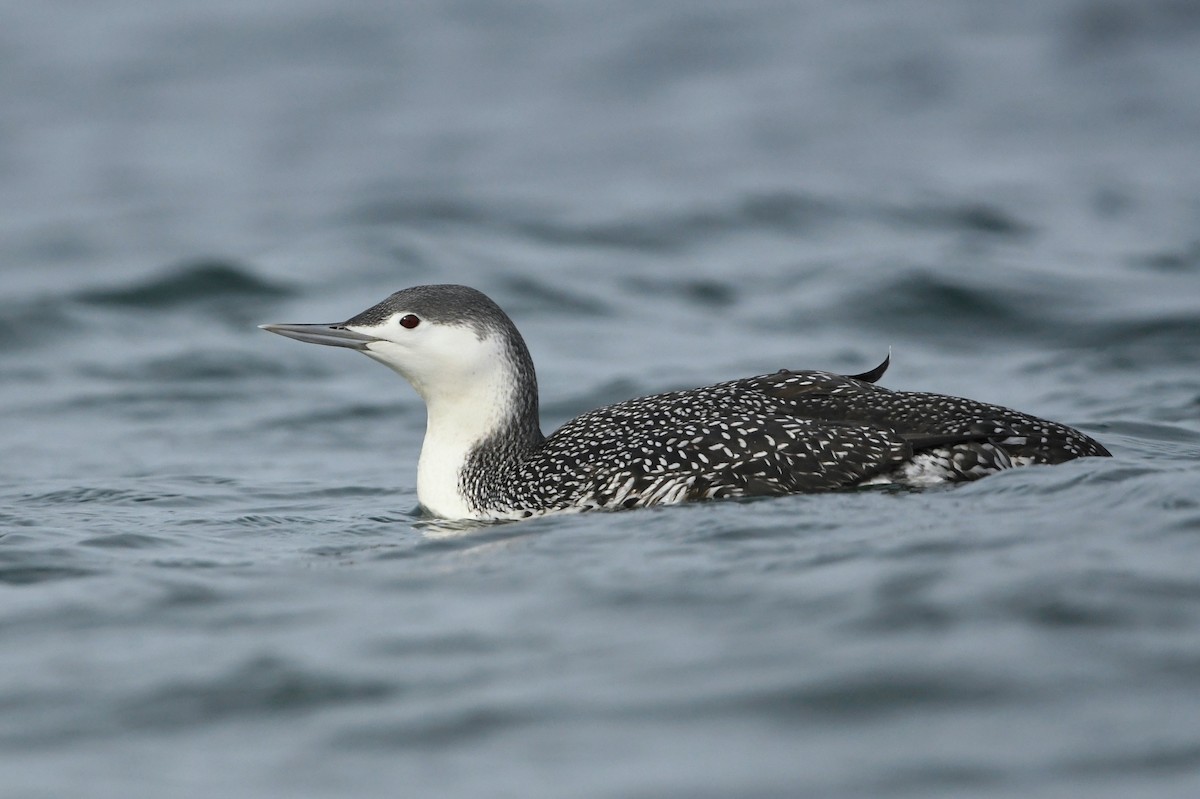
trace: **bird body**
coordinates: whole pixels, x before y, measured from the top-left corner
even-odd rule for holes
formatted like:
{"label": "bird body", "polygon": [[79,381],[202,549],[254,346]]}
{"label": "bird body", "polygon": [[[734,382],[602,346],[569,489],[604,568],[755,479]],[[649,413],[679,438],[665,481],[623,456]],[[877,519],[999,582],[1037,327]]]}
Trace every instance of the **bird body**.
{"label": "bird body", "polygon": [[545,438],[539,426],[536,375],[526,345],[510,318],[484,294],[464,286],[441,285],[406,288],[344,323],[332,325],[263,325],[264,329],[304,341],[357,349],[404,375],[427,404],[427,427],[418,466],[418,500],[435,516],[460,519],[514,519],[554,512],[626,508],[700,500],[826,491],[875,484],[923,485],[970,480],[1014,466],[1109,454],[1104,447],[1078,430],[995,405],[937,394],[891,391],[875,384],[889,362],[861,375],[846,376],[820,371],[780,371],[699,388],[638,398],[586,412]]}

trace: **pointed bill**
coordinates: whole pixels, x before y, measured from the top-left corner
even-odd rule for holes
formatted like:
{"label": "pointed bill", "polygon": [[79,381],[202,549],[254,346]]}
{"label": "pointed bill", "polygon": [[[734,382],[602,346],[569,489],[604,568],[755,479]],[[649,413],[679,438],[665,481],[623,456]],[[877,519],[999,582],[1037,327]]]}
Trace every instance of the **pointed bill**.
{"label": "pointed bill", "polygon": [[265,324],[259,326],[261,329],[303,342],[362,350],[366,349],[367,345],[378,340],[376,337],[356,332],[337,324]]}

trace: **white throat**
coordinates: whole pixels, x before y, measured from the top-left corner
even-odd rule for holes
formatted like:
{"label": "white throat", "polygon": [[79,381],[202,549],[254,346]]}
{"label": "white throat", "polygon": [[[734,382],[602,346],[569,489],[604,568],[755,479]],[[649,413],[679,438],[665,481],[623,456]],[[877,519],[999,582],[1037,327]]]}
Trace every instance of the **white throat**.
{"label": "white throat", "polygon": [[426,398],[427,428],[418,463],[417,486],[419,503],[436,515],[449,518],[466,518],[480,515],[470,507],[462,489],[462,471],[472,450],[502,428],[512,414],[511,385],[507,380],[489,380],[470,395],[455,397]]}
{"label": "white throat", "polygon": [[406,378],[426,403],[427,425],[418,465],[417,491],[420,504],[431,513],[446,518],[483,518],[487,515],[472,507],[462,489],[462,471],[473,449],[512,422],[515,412],[515,370],[497,335],[482,339],[469,327],[439,329],[438,346],[428,353],[415,353],[389,341],[372,342],[364,352],[370,357],[388,366]]}

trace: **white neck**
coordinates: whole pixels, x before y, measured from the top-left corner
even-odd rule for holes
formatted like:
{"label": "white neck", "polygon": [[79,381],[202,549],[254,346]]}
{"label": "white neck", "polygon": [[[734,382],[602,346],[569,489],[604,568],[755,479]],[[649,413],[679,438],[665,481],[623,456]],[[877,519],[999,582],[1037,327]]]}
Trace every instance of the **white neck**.
{"label": "white neck", "polygon": [[462,491],[460,479],[468,458],[475,447],[511,423],[516,413],[514,391],[516,376],[513,366],[496,337],[480,341],[472,329],[451,328],[438,332],[445,343],[430,358],[417,358],[405,353],[400,357],[394,343],[384,341],[372,343],[365,351],[368,356],[388,366],[406,378],[426,403],[427,428],[418,463],[417,488],[419,503],[432,513],[445,518],[481,518],[485,516],[471,507]]}
{"label": "white neck", "polygon": [[427,425],[418,465],[417,486],[419,503],[433,514],[447,518],[469,518],[479,516],[468,504],[461,488],[460,477],[469,455],[474,448],[500,429],[511,412],[511,404],[502,386],[491,385],[481,388],[477,395],[434,398],[426,397],[427,411]]}

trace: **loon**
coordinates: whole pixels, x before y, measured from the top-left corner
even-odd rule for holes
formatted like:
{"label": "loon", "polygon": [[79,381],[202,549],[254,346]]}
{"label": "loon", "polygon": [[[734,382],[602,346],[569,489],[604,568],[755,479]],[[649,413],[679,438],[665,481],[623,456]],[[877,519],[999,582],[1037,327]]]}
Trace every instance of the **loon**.
{"label": "loon", "polygon": [[417,498],[426,513],[450,519],[504,520],[567,511],[628,508],[710,499],[780,495],[885,484],[919,486],[971,480],[1008,468],[1110,454],[1101,444],[1075,429],[995,405],[939,394],[893,391],[874,385],[889,365],[890,355],[876,368],[858,375],[788,370],[629,400],[582,414],[547,437],[541,432],[535,369],[526,344],[509,316],[482,292],[460,285],[423,285],[402,290],[340,324],[261,324],[262,329],[301,341],[357,350],[405,377],[427,405],[427,427],[418,463]]}

